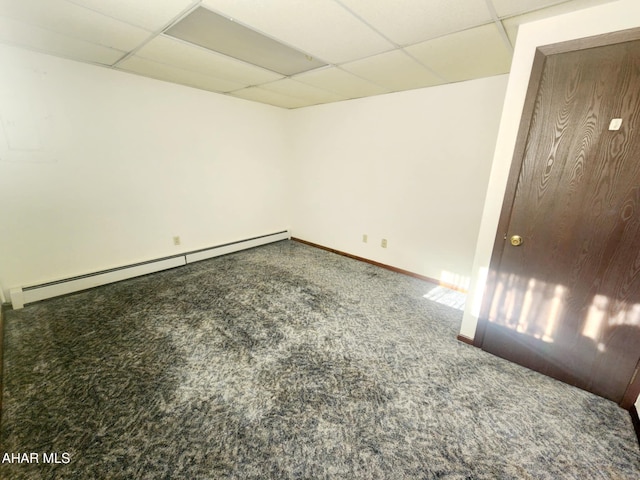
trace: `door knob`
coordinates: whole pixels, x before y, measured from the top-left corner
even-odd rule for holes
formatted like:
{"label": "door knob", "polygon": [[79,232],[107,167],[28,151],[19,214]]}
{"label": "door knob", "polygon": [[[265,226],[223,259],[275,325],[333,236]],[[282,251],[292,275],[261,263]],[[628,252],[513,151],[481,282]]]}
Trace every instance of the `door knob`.
{"label": "door knob", "polygon": [[513,235],[512,237],[511,235],[510,241],[511,245],[515,246],[519,246],[523,243],[523,239],[521,236],[517,235]]}

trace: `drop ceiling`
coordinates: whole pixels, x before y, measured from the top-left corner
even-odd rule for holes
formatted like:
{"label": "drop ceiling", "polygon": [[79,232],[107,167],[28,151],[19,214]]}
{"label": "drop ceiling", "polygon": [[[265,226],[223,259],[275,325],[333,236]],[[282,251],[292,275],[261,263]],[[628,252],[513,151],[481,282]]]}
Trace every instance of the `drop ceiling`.
{"label": "drop ceiling", "polygon": [[[270,0],[0,0],[0,42],[66,58],[284,108],[297,108],[508,73],[518,28],[523,23],[613,1],[607,0]],[[218,48],[194,35],[198,30],[222,43]],[[230,37],[243,30],[258,44]],[[271,62],[288,54],[292,63],[283,65]]]}

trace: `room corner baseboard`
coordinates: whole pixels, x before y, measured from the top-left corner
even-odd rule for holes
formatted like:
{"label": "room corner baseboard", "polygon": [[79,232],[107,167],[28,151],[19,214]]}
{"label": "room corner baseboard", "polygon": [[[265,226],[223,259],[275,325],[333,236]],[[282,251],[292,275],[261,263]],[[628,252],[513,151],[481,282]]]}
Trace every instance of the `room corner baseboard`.
{"label": "room corner baseboard", "polygon": [[463,335],[459,334],[456,336],[457,340],[463,343],[473,346],[476,346],[474,345],[474,341],[473,339]]}
{"label": "room corner baseboard", "polygon": [[629,410],[629,411],[640,447],[640,420],[637,409],[636,408],[634,404]]}
{"label": "room corner baseboard", "polygon": [[295,237],[291,237],[291,240],[330,252],[382,268],[432,283],[434,283],[446,288],[464,293],[468,291],[457,286],[429,277],[406,270],[369,259],[351,254],[338,250],[308,241]]}

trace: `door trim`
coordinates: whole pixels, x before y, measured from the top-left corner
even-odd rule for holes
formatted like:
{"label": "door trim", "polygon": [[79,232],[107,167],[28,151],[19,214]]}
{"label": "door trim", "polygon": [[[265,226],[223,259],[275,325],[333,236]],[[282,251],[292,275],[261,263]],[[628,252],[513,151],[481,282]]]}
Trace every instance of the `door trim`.
{"label": "door trim", "polygon": [[640,394],[640,360],[639,360],[634,371],[634,373],[628,386],[619,405],[623,408],[628,410],[632,413],[632,408],[635,408],[635,405],[634,405]]}
{"label": "door trim", "polygon": [[[538,93],[547,57],[551,55],[570,52],[640,40],[640,27],[626,30],[619,31],[537,47],[535,53],[515,146],[496,232],[492,252],[473,344],[477,347],[481,348],[484,342],[492,300],[495,294],[497,286],[497,275],[500,270],[502,255],[506,242],[507,227],[511,218],[518,182],[520,175]],[[640,391],[640,375],[634,376],[620,405],[628,410],[631,406],[630,401],[634,392]]]}
{"label": "door trim", "polygon": [[474,346],[481,347],[484,341],[484,336],[487,326],[491,300],[494,296],[497,285],[496,275],[499,270],[504,245],[507,226],[511,217],[517,185],[521,170],[529,131],[533,117],[535,104],[547,56],[537,47],[535,54],[531,74],[523,108],[523,112],[516,140],[515,147],[496,233],[489,266],[489,271],[486,282],[479,316],[474,337]]}
{"label": "door trim", "polygon": [[634,429],[639,443],[640,445],[640,417],[638,416],[638,412],[635,406],[633,404],[629,410],[629,411]]}

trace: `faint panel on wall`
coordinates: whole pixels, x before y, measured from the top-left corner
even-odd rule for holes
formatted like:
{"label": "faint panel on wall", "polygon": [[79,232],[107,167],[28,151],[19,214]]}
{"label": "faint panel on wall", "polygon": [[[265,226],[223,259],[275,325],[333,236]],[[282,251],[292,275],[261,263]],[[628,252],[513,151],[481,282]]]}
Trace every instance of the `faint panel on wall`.
{"label": "faint panel on wall", "polygon": [[41,150],[41,140],[38,131],[38,120],[28,111],[21,112],[12,112],[2,115],[2,126],[6,138],[7,144],[9,150]]}
{"label": "faint panel on wall", "polygon": [[55,148],[61,141],[56,122],[42,94],[46,72],[23,68],[7,68],[3,73],[4,77],[9,79],[0,90],[0,127],[2,131],[0,142],[0,161],[23,162],[54,162],[58,160],[60,148]]}

